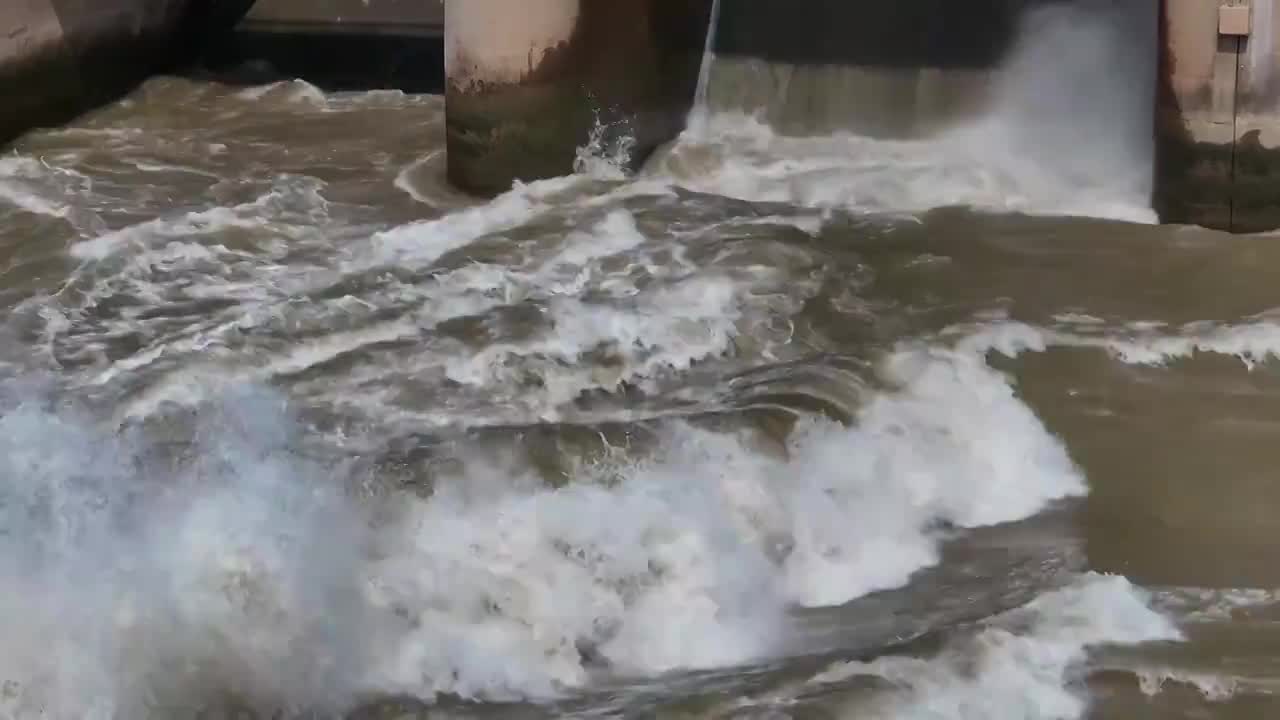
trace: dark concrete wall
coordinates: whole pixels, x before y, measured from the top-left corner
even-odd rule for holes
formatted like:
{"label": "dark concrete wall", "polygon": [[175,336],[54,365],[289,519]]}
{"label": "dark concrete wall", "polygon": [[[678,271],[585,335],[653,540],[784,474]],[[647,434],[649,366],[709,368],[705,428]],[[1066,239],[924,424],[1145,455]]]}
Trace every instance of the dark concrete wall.
{"label": "dark concrete wall", "polygon": [[397,89],[409,92],[443,92],[444,0],[257,0],[232,32],[222,37],[205,55],[206,64],[217,70],[238,70],[228,78],[242,77],[251,83],[283,77],[300,78],[326,89]]}
{"label": "dark concrete wall", "polygon": [[739,55],[792,64],[912,68],[988,68],[997,64],[1012,44],[1021,13],[1029,6],[1043,4],[1046,0],[786,0],[722,0],[722,17],[716,45],[718,54]]}
{"label": "dark concrete wall", "polygon": [[0,96],[6,104],[0,115],[0,144],[33,127],[65,122],[76,114],[119,96],[146,76],[188,58],[199,47],[198,39],[211,32],[224,7],[237,0],[7,0],[0,22]]}
{"label": "dark concrete wall", "polygon": [[[711,8],[711,0],[579,0],[575,25],[567,38],[551,49],[531,51],[527,69],[518,77],[493,81],[468,71],[467,48],[459,48],[446,87],[449,177],[457,187],[483,195],[509,190],[514,180],[526,181],[571,173],[578,148],[586,144],[596,122],[609,129],[604,138],[606,145],[624,137],[634,142],[630,159],[633,167],[643,162],[657,146],[679,135],[693,102]],[[453,0],[449,12],[465,13],[467,0]]]}
{"label": "dark concrete wall", "polygon": [[712,108],[758,114],[783,134],[805,135],[844,131],[875,137],[905,139],[927,136],[979,114],[989,105],[996,80],[995,72],[1014,47],[1029,10],[1058,2],[1071,4],[1081,0],[875,0],[722,0],[721,20],[715,43],[717,57],[710,96]]}

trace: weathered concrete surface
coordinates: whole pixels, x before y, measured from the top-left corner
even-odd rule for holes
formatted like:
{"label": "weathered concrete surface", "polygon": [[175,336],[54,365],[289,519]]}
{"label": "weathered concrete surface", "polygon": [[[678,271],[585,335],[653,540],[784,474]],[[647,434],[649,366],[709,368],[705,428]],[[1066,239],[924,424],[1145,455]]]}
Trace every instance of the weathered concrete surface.
{"label": "weathered concrete surface", "polygon": [[225,0],[8,0],[0,20],[0,95],[7,103],[0,115],[0,142],[6,142],[31,127],[63,122],[82,111],[120,95],[149,74],[165,68],[197,47],[193,39],[212,30],[206,23]]}
{"label": "weathered concrete surface", "polygon": [[4,97],[6,106],[0,114],[0,143],[5,142],[30,127],[68,114],[74,106],[79,84],[74,65],[64,50],[62,25],[49,0],[16,0],[16,6],[8,8],[8,16],[0,25],[0,97]]}
{"label": "weathered concrete surface", "polygon": [[[1280,14],[1277,0],[1163,0],[1161,10],[1161,78],[1157,109],[1157,153],[1155,207],[1164,222],[1196,224],[1240,233],[1280,228],[1280,56],[1274,40],[1280,36]],[[1251,7],[1249,35],[1227,35],[1219,32],[1219,7],[1223,5]]]}
{"label": "weathered concrete surface", "polygon": [[679,134],[693,102],[712,0],[446,0],[446,53],[449,177],[456,186],[481,195],[508,190],[514,180],[526,181],[571,173],[578,148],[586,144],[598,120],[608,130],[603,139],[607,145],[628,137],[633,144],[630,156],[632,166],[640,164],[657,146]]}
{"label": "weathered concrete surface", "polygon": [[801,64],[733,55],[718,57],[713,67],[707,103],[717,111],[735,111],[759,117],[780,133],[799,137],[845,131],[869,137],[900,139],[926,137],[980,113],[989,104],[998,80],[996,69],[846,66],[835,64]]}
{"label": "weathered concrete surface", "polygon": [[1237,88],[1235,168],[1232,210],[1232,229],[1239,232],[1250,232],[1280,228],[1280,48],[1276,45],[1280,34],[1280,3],[1275,0],[1252,0],[1252,25],[1250,35],[1244,40]]}
{"label": "weathered concrete surface", "polygon": [[223,74],[224,79],[244,78],[248,82],[260,82],[282,78],[300,78],[327,89],[397,89],[409,92],[440,92],[443,88],[443,58],[444,0],[257,0],[238,25],[205,55],[206,64],[218,71],[235,70],[235,74]]}
{"label": "weathered concrete surface", "polygon": [[1190,223],[1223,229],[1231,228],[1231,211],[1235,102],[1239,38],[1218,35],[1218,0],[1161,0],[1161,59],[1156,121],[1157,147],[1155,208],[1164,222]]}

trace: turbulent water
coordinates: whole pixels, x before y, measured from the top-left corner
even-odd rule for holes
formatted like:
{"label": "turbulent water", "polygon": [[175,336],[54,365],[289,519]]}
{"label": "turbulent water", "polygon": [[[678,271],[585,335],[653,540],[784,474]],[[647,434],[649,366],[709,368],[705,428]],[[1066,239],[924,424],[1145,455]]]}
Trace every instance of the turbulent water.
{"label": "turbulent water", "polygon": [[[712,113],[635,177],[622,178],[601,148],[584,148],[577,175],[525,185],[483,204],[452,193],[443,181],[443,101],[393,93],[325,94],[300,81],[250,88],[157,78],[126,100],[64,128],[31,134],[0,159],[0,632],[0,718],[288,717],[893,719],[1260,718],[1280,712],[1280,568],[1276,567],[1280,328],[1276,240],[1153,225],[1133,158],[1079,144],[1068,123],[1038,126],[1009,101],[987,117],[924,142],[887,142],[849,136],[783,137],[753,118]],[[1038,127],[1079,150],[1075,165],[1019,151],[1017,134]]]}

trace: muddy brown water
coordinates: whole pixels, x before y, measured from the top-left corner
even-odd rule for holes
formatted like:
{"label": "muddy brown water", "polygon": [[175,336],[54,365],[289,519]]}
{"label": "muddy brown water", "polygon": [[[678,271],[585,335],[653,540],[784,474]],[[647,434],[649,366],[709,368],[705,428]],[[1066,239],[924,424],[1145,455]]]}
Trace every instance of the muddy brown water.
{"label": "muddy brown water", "polygon": [[[620,178],[600,159],[573,177],[532,184],[485,203],[456,194],[443,181],[441,99],[388,93],[326,94],[300,82],[245,89],[163,77],[76,124],[28,135],[0,160],[0,479],[0,570],[10,591],[1,603],[0,713],[7,717],[186,717],[227,715],[476,718],[1263,718],[1278,714],[1280,482],[1280,301],[1277,240],[1002,206],[1009,193],[925,161],[929,148],[873,145],[882,162],[841,163],[735,120],[737,131],[683,139],[637,178]],[[884,183],[908,175],[913,207],[895,212]]]}

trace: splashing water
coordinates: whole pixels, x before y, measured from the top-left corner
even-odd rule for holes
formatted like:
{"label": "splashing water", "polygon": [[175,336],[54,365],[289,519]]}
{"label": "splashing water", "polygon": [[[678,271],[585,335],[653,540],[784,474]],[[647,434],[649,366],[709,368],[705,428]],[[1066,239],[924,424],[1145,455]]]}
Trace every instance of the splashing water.
{"label": "splashing water", "polygon": [[[458,717],[806,717],[1074,720],[1092,713],[1090,683],[1120,644],[1136,656],[1124,678],[1156,703],[1178,677],[1214,687],[1215,668],[1180,668],[1148,646],[1194,640],[1136,579],[1094,572],[1103,499],[1141,498],[1141,513],[1121,516],[1122,551],[1165,523],[1154,517],[1186,455],[1152,471],[1129,458],[1118,493],[1098,454],[1126,446],[1141,392],[1188,364],[1200,383],[1233,356],[1220,397],[1240,402],[1238,371],[1263,387],[1280,346],[1264,246],[1171,241],[1163,229],[1010,213],[1141,218],[1143,148],[1102,131],[1139,124],[1119,88],[1093,81],[1129,36],[1061,7],[1036,16],[1000,81],[999,104],[981,119],[924,141],[786,136],[758,119],[711,111],[715,37],[709,37],[692,129],[638,178],[624,176],[625,147],[599,126],[571,176],[521,185],[484,204],[447,192],[440,177],[440,99],[326,94],[300,81],[240,91],[167,80],[75,127],[34,135],[0,163],[0,375],[0,638],[0,715],[6,718],[169,717],[222,708],[330,717],[388,697],[413,697]],[[1185,287],[1204,288],[1192,310],[1175,300]],[[1066,413],[1100,396],[1084,422]]]}
{"label": "splashing water", "polygon": [[[972,527],[1028,517],[1050,501],[1083,491],[1072,464],[999,378],[970,357],[901,352],[884,369],[907,390],[871,400],[854,429],[811,422],[788,443],[791,460],[770,459],[751,450],[747,439],[675,424],[662,434],[657,455],[618,466],[584,467],[569,488],[552,491],[511,461],[466,455],[463,475],[440,478],[430,499],[358,500],[358,476],[342,466],[306,459],[300,428],[279,396],[260,387],[229,387],[215,404],[202,404],[186,431],[180,412],[163,440],[140,428],[111,435],[82,413],[19,385],[9,384],[0,423],[5,533],[0,560],[8,595],[0,624],[8,643],[1,673],[13,683],[12,712],[21,718],[40,706],[63,718],[99,711],[130,716],[145,705],[210,702],[224,694],[260,711],[341,710],[363,693],[451,694],[488,700],[548,698],[590,682],[593,658],[626,675],[731,665],[770,655],[786,632],[788,605],[831,605],[907,582],[914,572],[938,561],[937,521]],[[969,440],[1004,427],[1005,445],[987,449]]]}
{"label": "splashing water", "polygon": [[[898,124],[939,126],[920,137],[873,137],[842,131],[818,135],[780,131],[766,119],[778,115],[820,114],[828,106],[844,107],[827,95],[855,94],[841,99],[857,114],[859,82],[843,87],[840,73],[871,73],[860,68],[796,67],[791,81],[777,80],[774,97],[749,95],[760,107],[724,108],[713,114],[706,97],[716,83],[771,88],[774,71],[765,63],[735,61],[717,64],[709,53],[694,115],[683,139],[656,167],[694,189],[757,201],[790,203],[868,212],[918,212],[945,206],[968,206],[991,211],[1102,217],[1145,223],[1157,221],[1151,207],[1153,155],[1152,124],[1156,50],[1154,12],[1144,4],[1081,2],[1036,8],[1025,13],[1015,48],[989,82],[991,97],[984,107],[963,116],[930,118],[928,107]],[[820,100],[802,92],[803,87],[823,94]]]}

